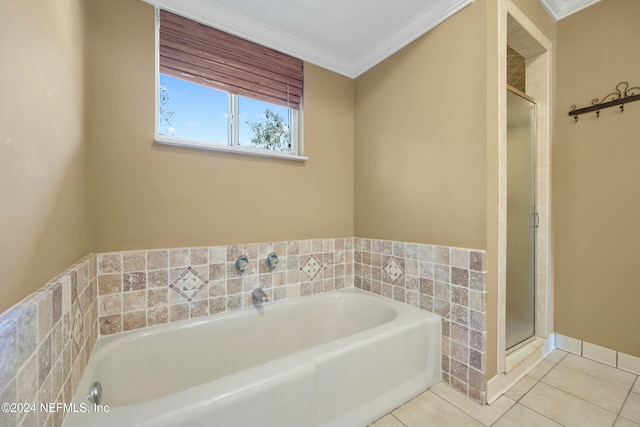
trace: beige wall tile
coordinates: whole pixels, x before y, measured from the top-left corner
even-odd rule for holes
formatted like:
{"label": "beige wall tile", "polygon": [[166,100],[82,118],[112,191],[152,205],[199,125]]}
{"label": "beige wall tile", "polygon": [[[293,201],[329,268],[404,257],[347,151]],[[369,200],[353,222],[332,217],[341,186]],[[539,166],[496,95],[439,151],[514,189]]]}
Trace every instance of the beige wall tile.
{"label": "beige wall tile", "polygon": [[122,288],[123,284],[121,274],[109,274],[105,275],[98,275],[98,295],[105,295],[114,294],[122,292]]}
{"label": "beige wall tile", "polygon": [[169,267],[168,256],[168,250],[151,250],[147,252],[147,264],[149,270],[155,270],[166,269]]}
{"label": "beige wall tile", "polygon": [[122,330],[122,314],[115,314],[117,315],[106,316],[100,317],[99,321],[100,329],[100,335],[109,335],[123,331]]}
{"label": "beige wall tile", "polygon": [[136,251],[132,252],[126,252],[122,254],[123,263],[123,267],[122,271],[125,272],[143,271],[147,270],[146,251]]}
{"label": "beige wall tile", "polygon": [[127,331],[132,330],[139,329],[143,328],[147,326],[146,319],[146,311],[137,311],[135,312],[123,313],[123,331]]}
{"label": "beige wall tile", "polygon": [[132,292],[126,292],[122,294],[122,312],[138,311],[142,310],[146,310],[147,306],[147,292],[144,290],[140,291]]}

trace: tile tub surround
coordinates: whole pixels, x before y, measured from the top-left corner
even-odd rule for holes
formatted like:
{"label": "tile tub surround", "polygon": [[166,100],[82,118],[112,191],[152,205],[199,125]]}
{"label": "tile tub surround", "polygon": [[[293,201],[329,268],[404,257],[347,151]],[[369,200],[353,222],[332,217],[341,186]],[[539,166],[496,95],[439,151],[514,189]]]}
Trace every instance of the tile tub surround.
{"label": "tile tub surround", "polygon": [[[97,338],[97,314],[96,255],[88,255],[52,280],[42,288],[0,315],[0,402],[17,403],[69,403],[75,392]],[[36,425],[61,426],[65,412],[42,412],[38,409],[34,412],[16,414],[0,412],[0,426],[32,426]]]}
{"label": "tile tub surround", "polygon": [[356,238],[354,244],[354,286],[437,314],[442,317],[442,378],[445,383],[482,404],[486,403],[486,348],[486,318],[485,251],[477,250],[380,240]]}
{"label": "tile tub surround", "polygon": [[[486,398],[485,370],[486,308],[484,251],[398,242],[355,238],[340,238],[192,248],[162,249],[105,253],[86,256],[41,289],[0,315],[0,402],[70,402],[99,334],[105,335],[252,306],[251,291],[257,287],[263,288],[271,301],[302,296],[354,286],[436,313],[443,318],[443,381],[477,401],[484,402]],[[61,425],[64,413],[0,414],[0,425]],[[249,257],[249,270],[241,276],[235,270],[234,261],[243,254]],[[272,250],[280,257],[277,268],[269,273],[264,260]]]}
{"label": "tile tub surround", "polygon": [[[337,238],[208,247],[185,248],[102,253],[97,255],[97,276],[99,331],[102,336],[192,318],[200,317],[252,306],[252,290],[259,287],[264,290],[270,301],[309,295],[353,286],[353,238]],[[238,275],[235,268],[235,260],[245,254],[249,260],[247,272]],[[280,259],[275,271],[268,271],[265,260],[270,252],[275,252]]]}

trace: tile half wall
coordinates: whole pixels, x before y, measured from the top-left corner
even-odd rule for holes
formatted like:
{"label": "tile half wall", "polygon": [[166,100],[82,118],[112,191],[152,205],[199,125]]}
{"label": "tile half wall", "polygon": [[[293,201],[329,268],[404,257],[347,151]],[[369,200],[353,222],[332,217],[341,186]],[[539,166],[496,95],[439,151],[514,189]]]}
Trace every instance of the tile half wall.
{"label": "tile half wall", "polygon": [[[223,246],[161,249],[93,254],[82,259],[25,299],[0,315],[0,401],[70,403],[99,334],[106,335],[244,308],[252,306],[251,291],[257,287],[263,288],[271,301],[310,295],[353,286],[440,315],[443,320],[442,357],[443,381],[478,402],[486,402],[485,359],[486,325],[485,252],[476,250],[360,238],[338,238]],[[29,413],[0,413],[0,425],[61,425],[64,412],[48,413],[38,411]],[[241,254],[249,258],[248,271],[241,275],[235,271],[235,261]],[[271,251],[280,257],[275,271],[268,271],[265,260]]]}
{"label": "tile half wall", "polygon": [[354,258],[354,283],[355,287],[405,303],[439,315],[442,319],[442,380],[462,393],[481,403],[486,403],[486,315],[485,252],[460,248],[356,238]]}
{"label": "tile half wall", "polygon": [[[239,245],[107,253],[97,254],[97,276],[99,328],[100,334],[105,335],[193,318],[201,317],[252,306],[252,290],[258,287],[263,289],[271,301],[310,295],[353,286],[353,238],[339,238]],[[241,275],[235,270],[235,261],[242,255],[247,256],[249,263],[247,271]],[[275,271],[268,271],[265,260],[270,252],[275,252],[279,258]]]}
{"label": "tile half wall", "polygon": [[63,410],[43,411],[39,403],[69,403],[76,390],[98,336],[96,290],[96,255],[89,255],[60,274],[42,288],[0,315],[0,403],[37,404],[28,411],[0,412],[0,426],[61,426],[65,414]]}

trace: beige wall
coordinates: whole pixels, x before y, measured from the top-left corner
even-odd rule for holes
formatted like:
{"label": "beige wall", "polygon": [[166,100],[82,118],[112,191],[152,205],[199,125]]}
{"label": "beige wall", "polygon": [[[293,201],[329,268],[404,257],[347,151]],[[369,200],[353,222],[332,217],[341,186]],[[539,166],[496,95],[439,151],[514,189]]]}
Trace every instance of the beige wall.
{"label": "beige wall", "polygon": [[[87,1],[88,38],[83,38],[79,0],[32,1],[0,0],[3,12],[0,16],[0,54],[14,60],[10,69],[4,61],[0,73],[0,267],[7,280],[0,287],[0,312],[40,286],[56,273],[90,251],[219,244],[319,237],[356,236],[487,249],[489,318],[487,368],[489,378],[495,372],[495,266],[497,206],[492,203],[497,193],[497,100],[495,74],[497,11],[493,2],[479,0],[354,81],[308,64],[305,68],[305,145],[310,161],[299,163],[156,146],[153,142],[153,8],[137,0]],[[631,19],[640,12],[640,4],[634,0],[606,0],[558,23],[558,82],[553,174],[555,294],[556,332],[640,356],[640,340],[629,339],[629,326],[640,322],[635,304],[640,298],[634,274],[640,237],[635,216],[640,205],[633,186],[640,178],[636,162],[640,149],[636,141],[640,103],[628,104],[622,116],[616,109],[605,110],[598,121],[588,114],[576,125],[564,114],[570,104],[588,105],[592,97],[608,94],[616,83],[639,74],[640,58],[627,52],[630,41],[639,39],[640,31]],[[546,35],[555,31],[552,22],[526,0],[513,0]],[[604,22],[617,22],[605,31],[591,32]],[[261,189],[269,178],[276,189],[267,193]],[[89,167],[83,137],[86,132],[90,146]],[[83,86],[83,59],[89,76]]]}
{"label": "beige wall", "polygon": [[98,252],[125,249],[206,245],[326,237],[353,236],[353,80],[305,63],[305,153],[310,159],[305,163],[154,145],[154,12],[152,7],[140,1],[126,0],[96,0],[90,2],[87,17],[89,26],[87,67],[88,75],[88,132],[91,148],[93,223],[94,250]]}
{"label": "beige wall", "polygon": [[638,265],[640,242],[640,229],[638,225],[640,169],[637,164],[640,157],[640,102],[627,104],[623,114],[616,108],[603,110],[599,119],[593,114],[581,115],[577,124],[567,114],[571,105],[588,106],[595,97],[601,98],[612,91],[618,82],[626,80],[634,86],[640,86],[640,59],[637,48],[640,32],[636,17],[640,15],[640,3],[636,0],[606,0],[558,22],[557,79],[557,130],[553,150],[555,302],[556,332],[640,357],[640,336],[636,330],[640,323]]}
{"label": "beige wall", "polygon": [[[507,13],[494,1],[478,0],[356,80],[355,131],[355,236],[487,249],[487,378],[495,376],[497,364],[497,329],[498,297],[497,284],[499,223],[498,219],[499,119],[500,86],[498,78],[500,47],[498,29]],[[556,26],[536,0],[513,1],[544,34],[553,39]]]}
{"label": "beige wall", "polygon": [[90,251],[89,175],[86,166],[86,151],[83,141],[83,27],[79,0],[0,0],[0,150],[0,270],[2,277],[0,288],[0,313],[43,285],[56,274]]}
{"label": "beige wall", "polygon": [[355,134],[355,236],[463,247],[487,250],[487,326],[487,379],[496,373],[497,295],[498,167],[498,51],[497,38],[498,10],[494,1],[477,0],[469,6],[391,57],[356,79]]}
{"label": "beige wall", "polygon": [[430,32],[356,79],[355,130],[355,235],[363,237],[484,249],[486,244],[486,113],[486,1],[475,2]]}

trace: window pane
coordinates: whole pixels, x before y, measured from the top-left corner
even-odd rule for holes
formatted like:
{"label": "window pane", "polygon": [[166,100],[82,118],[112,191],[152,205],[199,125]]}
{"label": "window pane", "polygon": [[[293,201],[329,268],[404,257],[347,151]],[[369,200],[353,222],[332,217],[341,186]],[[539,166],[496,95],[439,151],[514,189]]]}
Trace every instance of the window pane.
{"label": "window pane", "polygon": [[291,134],[290,111],[288,108],[260,101],[245,97],[239,97],[239,145],[243,146],[260,148],[286,152],[291,152]]}
{"label": "window pane", "polygon": [[211,88],[168,76],[160,73],[159,134],[191,139],[219,144],[227,144],[227,138],[228,94]]}

